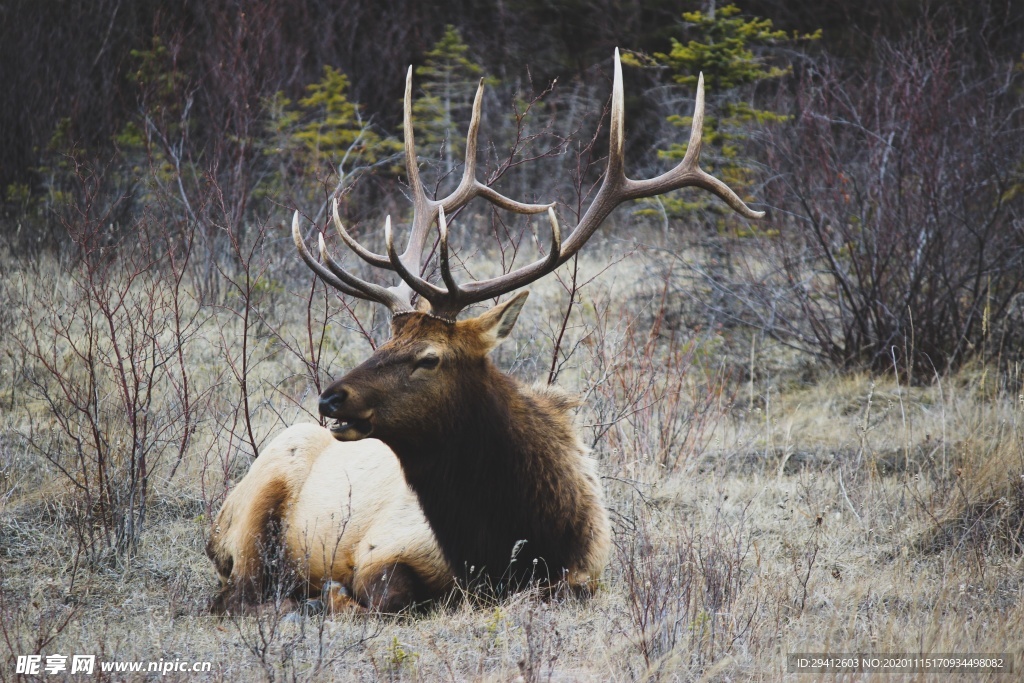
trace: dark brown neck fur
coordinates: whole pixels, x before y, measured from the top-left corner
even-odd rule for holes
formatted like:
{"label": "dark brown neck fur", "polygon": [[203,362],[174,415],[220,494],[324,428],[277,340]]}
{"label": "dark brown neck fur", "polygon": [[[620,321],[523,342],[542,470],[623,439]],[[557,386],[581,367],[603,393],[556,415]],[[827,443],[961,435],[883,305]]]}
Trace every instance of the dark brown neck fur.
{"label": "dark brown neck fur", "polygon": [[555,390],[530,390],[499,371],[485,358],[486,368],[460,390],[462,399],[440,408],[437,434],[408,443],[388,439],[388,444],[397,454],[411,488],[415,491],[441,546],[458,577],[472,581],[478,577],[499,590],[518,588],[535,579],[545,583],[561,580],[566,570],[582,567],[596,531],[591,527],[604,516],[595,512],[602,504],[582,461],[583,454],[568,412],[572,402]]}

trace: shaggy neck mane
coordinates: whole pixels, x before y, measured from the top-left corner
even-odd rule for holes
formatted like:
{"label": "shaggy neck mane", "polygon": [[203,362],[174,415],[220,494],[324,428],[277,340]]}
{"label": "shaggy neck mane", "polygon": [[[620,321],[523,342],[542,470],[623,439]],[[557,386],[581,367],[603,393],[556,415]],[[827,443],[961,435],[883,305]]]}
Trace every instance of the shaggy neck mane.
{"label": "shaggy neck mane", "polygon": [[497,370],[487,359],[484,371],[462,386],[461,399],[439,408],[439,431],[432,437],[408,443],[388,443],[398,456],[410,486],[415,491],[444,552],[458,577],[470,583],[481,580],[500,591],[518,588],[533,580],[548,583],[562,579],[567,571],[582,568],[596,534],[593,521],[601,519],[601,497],[568,412],[574,402],[558,390],[527,388]]}

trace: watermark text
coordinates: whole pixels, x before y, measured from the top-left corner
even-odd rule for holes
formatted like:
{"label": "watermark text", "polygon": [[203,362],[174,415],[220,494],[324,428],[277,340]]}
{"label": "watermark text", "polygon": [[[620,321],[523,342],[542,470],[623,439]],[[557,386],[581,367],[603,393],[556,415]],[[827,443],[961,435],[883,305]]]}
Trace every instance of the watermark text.
{"label": "watermark text", "polygon": [[199,673],[211,671],[211,662],[173,659],[164,659],[144,661],[120,660],[97,660],[95,655],[74,654],[70,655],[58,654],[49,655],[17,655],[15,674],[34,675],[81,674],[91,675],[97,673],[139,673],[144,672],[165,675],[172,673],[192,672]]}
{"label": "watermark text", "polygon": [[792,653],[787,655],[787,673],[1014,673],[1013,655],[1008,653],[986,654],[947,654],[891,653],[879,654],[847,653]]}

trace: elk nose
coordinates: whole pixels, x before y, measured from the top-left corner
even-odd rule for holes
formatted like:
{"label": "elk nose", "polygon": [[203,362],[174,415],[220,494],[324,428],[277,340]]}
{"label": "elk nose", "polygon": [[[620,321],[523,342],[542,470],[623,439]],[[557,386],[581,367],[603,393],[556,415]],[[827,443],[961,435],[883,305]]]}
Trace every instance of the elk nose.
{"label": "elk nose", "polygon": [[343,387],[329,389],[322,394],[319,401],[319,413],[323,416],[328,417],[332,417],[343,408],[348,396],[348,391]]}

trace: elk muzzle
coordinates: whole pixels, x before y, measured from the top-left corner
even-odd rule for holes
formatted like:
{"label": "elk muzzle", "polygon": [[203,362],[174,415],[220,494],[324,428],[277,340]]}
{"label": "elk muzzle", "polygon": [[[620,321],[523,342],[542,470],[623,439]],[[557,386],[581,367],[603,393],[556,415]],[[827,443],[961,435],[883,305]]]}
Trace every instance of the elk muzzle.
{"label": "elk muzzle", "polygon": [[350,388],[342,384],[337,383],[327,388],[321,395],[318,407],[320,415],[336,421],[328,427],[334,438],[340,441],[355,441],[368,437],[373,431],[372,419],[373,415],[373,409],[361,409],[358,405],[358,395]]}

